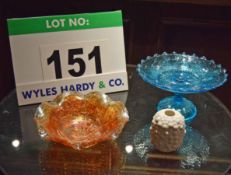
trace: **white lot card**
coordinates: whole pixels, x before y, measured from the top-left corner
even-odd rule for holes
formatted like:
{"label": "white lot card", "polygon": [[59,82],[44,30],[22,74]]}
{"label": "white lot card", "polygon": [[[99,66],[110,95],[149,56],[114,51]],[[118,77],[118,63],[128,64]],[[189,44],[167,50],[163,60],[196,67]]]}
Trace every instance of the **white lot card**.
{"label": "white lot card", "polygon": [[17,96],[19,105],[31,104],[50,100],[60,93],[68,91],[76,91],[84,93],[92,91],[113,92],[127,90],[128,86],[125,57],[123,29],[122,16],[121,11],[116,11],[112,12],[108,12],[80,14],[57,16],[53,16],[13,19],[8,19],[8,25],[14,72],[16,84]]}

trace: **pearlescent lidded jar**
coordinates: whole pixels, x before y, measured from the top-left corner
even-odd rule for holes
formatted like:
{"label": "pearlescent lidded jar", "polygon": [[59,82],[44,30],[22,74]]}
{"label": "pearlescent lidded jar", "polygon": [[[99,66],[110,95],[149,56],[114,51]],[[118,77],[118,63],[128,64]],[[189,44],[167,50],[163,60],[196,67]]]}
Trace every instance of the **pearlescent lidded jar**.
{"label": "pearlescent lidded jar", "polygon": [[183,137],[184,137],[186,131],[185,129],[185,125],[184,116],[182,115],[177,111],[173,109],[163,109],[159,111],[153,116],[153,118],[150,130],[151,136],[151,141],[155,148],[160,151],[165,152],[171,152],[177,150],[181,145],[183,141]]}

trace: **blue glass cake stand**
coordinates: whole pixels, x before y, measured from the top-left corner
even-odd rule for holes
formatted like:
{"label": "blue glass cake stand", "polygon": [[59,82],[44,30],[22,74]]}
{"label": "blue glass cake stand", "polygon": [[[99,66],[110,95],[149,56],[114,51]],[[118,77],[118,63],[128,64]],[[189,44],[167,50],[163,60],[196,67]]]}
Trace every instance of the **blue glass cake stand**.
{"label": "blue glass cake stand", "polygon": [[217,65],[213,60],[208,60],[204,57],[199,57],[194,54],[192,55],[188,55],[184,53],[180,54],[174,52],[172,53],[167,53],[165,52],[161,54],[156,54],[153,56],[149,56],[145,59],[140,61],[142,62],[137,65],[137,71],[144,81],[148,83],[161,89],[175,93],[175,95],[170,97],[165,98],[160,101],[157,106],[157,111],[166,108],[172,108],[177,110],[184,115],[186,123],[190,123],[195,117],[197,112],[196,106],[189,100],[184,97],[183,98],[183,94],[195,93],[199,93],[208,91],[216,88],[224,84],[227,80],[227,76],[226,70],[221,67],[221,65]]}

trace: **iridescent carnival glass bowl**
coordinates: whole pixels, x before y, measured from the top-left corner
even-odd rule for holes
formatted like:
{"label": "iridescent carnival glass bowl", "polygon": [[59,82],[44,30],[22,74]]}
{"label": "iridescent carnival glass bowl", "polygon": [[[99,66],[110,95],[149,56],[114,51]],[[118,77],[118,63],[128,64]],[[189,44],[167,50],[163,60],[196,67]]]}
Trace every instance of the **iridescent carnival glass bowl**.
{"label": "iridescent carnival glass bowl", "polygon": [[117,138],[121,132],[126,123],[128,122],[129,118],[127,110],[125,106],[122,102],[118,101],[113,101],[110,97],[105,94],[98,92],[91,92],[85,95],[79,93],[73,92],[68,92],[58,95],[52,102],[43,102],[37,109],[35,115],[35,120],[37,124],[39,134],[44,140],[57,142],[75,149],[78,150],[91,147],[101,142],[108,140],[113,140]]}
{"label": "iridescent carnival glass bowl", "polygon": [[195,117],[197,113],[196,107],[191,101],[187,99],[182,96],[184,94],[205,92],[216,88],[224,84],[227,80],[228,75],[225,69],[220,65],[215,64],[214,60],[209,60],[204,57],[199,57],[194,54],[190,55],[184,53],[180,54],[175,52],[169,53],[164,52],[161,54],[156,54],[153,56],[149,56],[145,59],[141,60],[141,63],[137,65],[137,71],[144,81],[148,83],[161,89],[175,93],[175,95],[170,97],[165,98],[160,101],[157,106],[158,111],[165,108],[172,108],[177,110],[185,116],[186,123],[190,123]]}

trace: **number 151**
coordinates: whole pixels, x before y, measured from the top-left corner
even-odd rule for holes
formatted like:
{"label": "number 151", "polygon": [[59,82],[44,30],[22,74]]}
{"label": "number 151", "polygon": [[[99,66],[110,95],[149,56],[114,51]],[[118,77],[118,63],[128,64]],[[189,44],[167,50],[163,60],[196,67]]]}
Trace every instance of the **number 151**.
{"label": "number 151", "polygon": [[[83,53],[83,48],[77,48],[75,49],[68,49],[68,65],[80,64],[79,65],[79,71],[77,71],[74,69],[69,69],[68,71],[71,76],[76,77],[82,76],[85,73],[86,67],[85,61],[80,57]],[[51,56],[47,58],[47,65],[50,65],[53,61],[55,70],[56,79],[61,79],[62,77],[62,72],[61,65],[60,54],[59,50],[54,50]],[[102,73],[101,61],[100,52],[100,48],[99,46],[95,46],[92,51],[88,54],[88,60],[95,58],[95,64],[96,74],[98,74]],[[77,56],[79,57],[76,57]]]}

